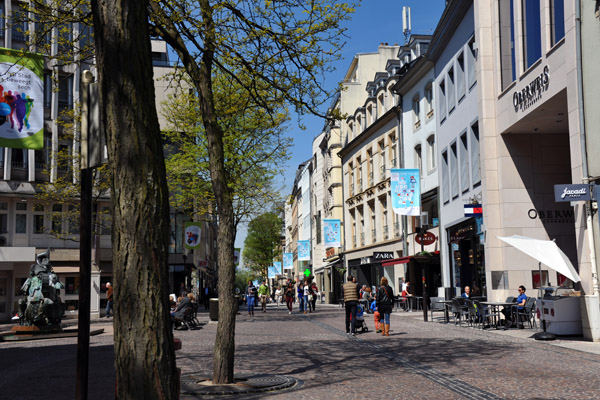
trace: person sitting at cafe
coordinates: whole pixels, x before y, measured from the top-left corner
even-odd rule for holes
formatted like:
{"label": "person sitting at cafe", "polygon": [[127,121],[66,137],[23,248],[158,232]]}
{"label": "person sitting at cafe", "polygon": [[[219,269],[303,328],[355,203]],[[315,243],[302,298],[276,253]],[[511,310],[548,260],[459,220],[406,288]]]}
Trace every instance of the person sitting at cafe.
{"label": "person sitting at cafe", "polygon": [[520,285],[518,289],[519,294],[516,300],[516,304],[509,307],[504,307],[502,311],[501,311],[505,316],[506,321],[511,321],[514,325],[515,321],[512,320],[513,313],[524,310],[527,299],[527,297],[525,293],[526,289],[523,285]]}
{"label": "person sitting at cafe", "polygon": [[464,289],[464,291],[461,296],[464,298],[470,298],[470,288],[469,286],[465,286]]}

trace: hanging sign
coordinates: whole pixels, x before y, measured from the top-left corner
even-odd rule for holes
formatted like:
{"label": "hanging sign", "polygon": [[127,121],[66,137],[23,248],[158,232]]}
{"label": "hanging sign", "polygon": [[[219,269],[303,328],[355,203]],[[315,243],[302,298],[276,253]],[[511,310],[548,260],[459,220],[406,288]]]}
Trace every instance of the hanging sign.
{"label": "hanging sign", "polygon": [[429,245],[435,243],[435,242],[438,238],[434,234],[430,232],[426,232],[424,235],[417,235],[415,236],[415,240],[418,244]]}
{"label": "hanging sign", "polygon": [[554,185],[555,202],[586,201],[591,200],[591,196],[590,185],[586,184],[562,184],[558,185]]}
{"label": "hanging sign", "polygon": [[341,223],[339,219],[323,219],[324,241],[325,247],[341,247]]}
{"label": "hanging sign", "polygon": [[421,201],[420,196],[420,177],[418,169],[391,169],[391,187],[392,207],[394,212],[400,215],[417,216],[421,215],[420,206]]}
{"label": "hanging sign", "polygon": [[283,269],[286,270],[292,270],[293,268],[293,253],[283,253]]}
{"label": "hanging sign", "polygon": [[301,261],[305,261],[310,260],[310,241],[308,240],[303,240],[301,241],[297,241],[298,260]]}

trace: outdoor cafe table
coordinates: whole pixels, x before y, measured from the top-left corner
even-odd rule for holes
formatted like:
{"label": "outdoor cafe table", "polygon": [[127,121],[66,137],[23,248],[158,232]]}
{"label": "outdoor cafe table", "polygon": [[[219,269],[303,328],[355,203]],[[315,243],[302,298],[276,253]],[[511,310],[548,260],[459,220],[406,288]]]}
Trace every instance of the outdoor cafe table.
{"label": "outdoor cafe table", "polygon": [[484,306],[490,307],[491,314],[493,315],[495,329],[499,329],[500,322],[501,316],[501,308],[506,307],[510,307],[512,312],[512,306],[516,305],[516,302],[489,302],[479,302]]}
{"label": "outdoor cafe table", "polygon": [[433,303],[438,304],[443,304],[444,306],[444,311],[445,323],[449,323],[449,314],[451,309],[452,301],[450,300],[442,300],[440,301],[436,301]]}
{"label": "outdoor cafe table", "polygon": [[407,296],[408,305],[410,310],[411,311],[415,310],[422,309],[423,301],[423,297],[419,296],[415,296],[411,295],[412,296]]}

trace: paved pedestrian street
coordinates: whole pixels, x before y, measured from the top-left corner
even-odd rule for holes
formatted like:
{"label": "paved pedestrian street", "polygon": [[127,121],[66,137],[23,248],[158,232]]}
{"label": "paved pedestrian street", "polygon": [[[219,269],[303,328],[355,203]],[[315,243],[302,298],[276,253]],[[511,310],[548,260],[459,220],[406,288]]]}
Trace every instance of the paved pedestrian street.
{"label": "paved pedestrian street", "polygon": [[[236,373],[261,373],[294,378],[299,383],[290,389],[264,393],[238,395],[237,398],[300,399],[362,399],[369,398],[426,399],[600,399],[600,343],[584,342],[580,340],[536,341],[530,337],[535,331],[528,329],[503,331],[481,330],[436,322],[423,322],[422,313],[395,312],[392,316],[390,337],[375,334],[372,314],[364,314],[369,331],[350,338],[345,334],[344,311],[339,306],[317,305],[317,311],[307,315],[297,313],[289,316],[284,306],[269,305],[267,313],[257,312],[253,318],[242,312],[238,315],[236,330]],[[76,337],[53,340],[0,343],[0,399],[61,399],[74,398],[76,351]],[[202,313],[199,318],[207,323],[199,330],[175,331],[175,336],[182,340],[183,346],[177,353],[177,363],[184,376],[191,374],[210,375],[212,368],[212,354],[217,324],[208,322],[208,313]],[[95,320],[92,328],[105,327],[105,334],[91,337],[89,399],[113,399],[114,378],[112,338],[112,324],[107,320]],[[202,397],[183,394],[182,400]]]}

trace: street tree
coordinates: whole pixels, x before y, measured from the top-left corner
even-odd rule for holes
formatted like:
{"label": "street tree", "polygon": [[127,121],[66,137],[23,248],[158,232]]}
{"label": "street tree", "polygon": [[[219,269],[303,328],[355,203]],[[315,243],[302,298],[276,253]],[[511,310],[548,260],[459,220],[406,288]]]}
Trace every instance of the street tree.
{"label": "street tree", "polygon": [[113,220],[112,244],[115,287],[114,296],[116,310],[114,325],[114,346],[117,387],[115,395],[120,399],[178,399],[177,372],[174,353],[173,336],[170,327],[167,260],[169,237],[169,198],[162,144],[155,100],[148,16],[148,0],[94,0],[92,4],[98,73],[101,117],[104,122],[111,179],[111,201]]}
{"label": "street tree", "polygon": [[[264,211],[265,204],[271,204],[279,198],[274,186],[274,178],[282,172],[282,167],[289,158],[288,150],[291,145],[291,139],[284,136],[288,115],[284,103],[271,105],[274,112],[268,113],[253,102],[252,98],[245,96],[237,83],[222,76],[216,76],[214,85],[215,103],[219,123],[222,128],[224,139],[225,168],[230,179],[229,185],[232,190],[234,223],[237,230],[238,223],[246,221]],[[213,211],[214,197],[210,181],[209,154],[197,96],[188,90],[179,90],[162,104],[162,112],[170,129],[163,132],[165,140],[166,167],[172,206],[177,210],[188,213],[202,214]],[[175,87],[187,88],[191,86],[187,78],[178,71],[164,78],[180,82]]]}
{"label": "street tree", "polygon": [[218,255],[219,319],[213,357],[213,383],[232,383],[234,378],[235,320],[235,301],[233,296],[235,273],[234,261],[235,219],[233,206],[234,194],[231,186],[232,178],[226,168],[225,135],[219,122],[214,90],[216,72],[241,85],[242,93],[268,112],[272,103],[279,104],[279,99],[285,100],[301,114],[308,112],[325,116],[319,109],[336,88],[329,94],[324,85],[324,72],[330,68],[329,62],[340,58],[344,38],[342,22],[350,18],[355,5],[333,0],[316,0],[308,2],[300,0],[273,1],[253,0],[235,2],[202,0],[196,1],[182,1],[177,2],[150,1],[152,33],[164,39],[178,55],[187,75],[198,94],[199,104],[209,157],[210,179],[217,211],[219,244]]}
{"label": "street tree", "polygon": [[268,267],[272,265],[274,260],[278,258],[281,254],[281,235],[283,224],[282,220],[274,213],[270,212],[261,215],[250,221],[248,225],[248,232],[244,242],[244,248],[243,253],[244,265],[264,280],[268,277]]}

